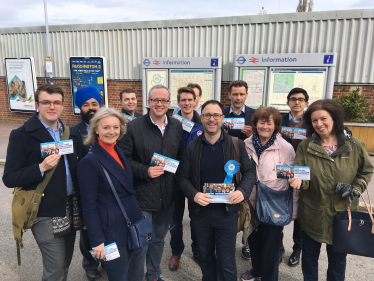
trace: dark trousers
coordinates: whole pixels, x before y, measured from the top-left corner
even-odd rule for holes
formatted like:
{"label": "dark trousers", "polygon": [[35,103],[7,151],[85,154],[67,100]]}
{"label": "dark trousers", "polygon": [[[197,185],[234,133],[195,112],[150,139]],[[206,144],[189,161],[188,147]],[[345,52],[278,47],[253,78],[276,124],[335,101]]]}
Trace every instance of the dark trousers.
{"label": "dark trousers", "polygon": [[128,251],[127,246],[119,250],[120,257],[116,259],[109,261],[105,261],[102,263],[104,263],[107,274],[110,281],[127,281],[127,277],[130,261],[134,251]]}
{"label": "dark trousers", "polygon": [[191,218],[192,229],[196,238],[199,254],[199,264],[201,268],[203,276],[202,281],[237,281],[237,272],[235,254],[238,212],[229,215],[225,208],[201,208],[198,215],[194,214]]}
{"label": "dark trousers", "polygon": [[88,236],[88,233],[86,229],[81,229],[80,232],[80,238],[79,245],[81,253],[83,257],[82,263],[82,267],[86,270],[84,271],[89,271],[96,270],[99,264],[99,262],[98,262],[94,259],[89,251],[92,250]]}
{"label": "dark trousers", "polygon": [[[178,190],[177,192],[172,221],[170,225],[170,236],[171,234],[170,244],[172,251],[172,255],[177,256],[181,256],[184,250],[185,246],[183,240],[183,219],[185,207],[185,197],[182,191]],[[191,236],[192,244],[191,242],[192,251],[194,255],[198,255],[198,251],[195,238],[191,229]],[[190,224],[191,228],[192,230],[192,224]]]}
{"label": "dark trousers", "polygon": [[278,281],[279,263],[279,245],[281,237],[282,226],[277,226],[262,224],[260,224],[257,230],[253,231],[248,238],[248,241],[251,253],[252,268],[251,274],[255,277],[261,277],[262,281]]}
{"label": "dark trousers", "polygon": [[[304,281],[313,281],[318,280],[318,262],[320,253],[321,243],[316,241],[313,239],[303,231],[302,264],[302,270],[304,278]],[[345,280],[346,258],[347,254],[337,253],[332,251],[332,245],[326,244],[326,249],[328,257],[327,281],[341,281]]]}
{"label": "dark trousers", "polygon": [[[294,222],[293,235],[293,239],[294,243],[293,248],[294,251],[297,250],[301,251],[302,249],[302,229],[301,227],[298,219],[295,219]],[[283,242],[283,238],[284,236],[283,231],[283,227],[282,229],[280,245],[280,248],[284,247]]]}

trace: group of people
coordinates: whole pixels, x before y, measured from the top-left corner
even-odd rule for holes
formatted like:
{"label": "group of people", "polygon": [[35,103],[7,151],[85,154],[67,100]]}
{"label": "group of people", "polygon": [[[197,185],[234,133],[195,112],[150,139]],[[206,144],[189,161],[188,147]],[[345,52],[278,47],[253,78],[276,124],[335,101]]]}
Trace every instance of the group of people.
{"label": "group of people", "polygon": [[[169,270],[177,270],[185,247],[183,240],[183,216],[187,197],[190,221],[193,257],[200,267],[204,281],[237,280],[235,250],[240,203],[247,199],[255,209],[257,197],[256,182],[260,182],[272,190],[283,191],[293,187],[293,195],[294,247],[288,263],[291,267],[299,264],[302,250],[302,269],[305,280],[318,280],[318,261],[321,244],[325,242],[329,261],[326,280],[345,280],[346,254],[332,252],[332,222],[337,213],[346,210],[348,198],[352,202],[351,209],[357,208],[359,194],[370,180],[373,172],[373,166],[363,143],[343,129],[344,111],[335,101],[329,99],[316,101],[307,108],[309,98],[307,92],[300,88],[292,89],[286,99],[291,111],[283,116],[274,107],[261,107],[255,110],[245,105],[249,90],[245,81],[239,80],[230,82],[228,96],[232,104],[225,109],[217,100],[210,100],[200,105],[202,90],[197,83],[178,89],[176,113],[195,123],[190,132],[184,131],[180,122],[167,114],[171,100],[171,93],[167,87],[160,85],[153,86],[148,93],[149,113],[142,115],[136,112],[137,96],[133,89],[125,89],[119,94],[123,112],[101,106],[102,97],[94,87],[82,87],[76,93],[75,102],[81,111],[81,122],[70,128],[69,139],[73,140],[74,152],[66,155],[56,154],[41,158],[40,143],[59,141],[67,127],[60,119],[64,106],[64,93],[58,86],[44,85],[38,88],[35,94],[37,112],[21,127],[11,132],[3,178],[4,185],[11,188],[21,186],[26,190],[34,190],[52,168],[56,167],[44,191],[37,218],[31,230],[42,254],[43,266],[43,280],[67,280],[68,269],[73,255],[76,231],[80,230],[80,248],[83,258],[82,265],[90,281],[101,277],[97,266],[105,267],[109,280],[123,280],[146,281],[162,280],[160,266],[166,235],[170,229],[172,256],[169,262]],[[243,243],[242,257],[251,258],[252,268],[241,275],[241,280],[278,280],[278,267],[284,253],[283,238],[283,226],[260,223]],[[212,196],[203,191],[207,183],[225,183],[225,163],[235,159],[236,154],[239,158],[240,183],[232,176],[235,188],[227,198],[230,204],[212,203]],[[151,220],[156,239],[150,245],[137,250],[129,250],[127,237],[129,229],[120,207],[123,207],[132,223],[137,222],[144,216]],[[309,181],[295,178],[278,178],[276,165],[299,166],[310,166],[311,176]],[[180,161],[176,174],[165,171],[163,167],[152,164],[154,153]],[[281,137],[281,126],[307,129],[307,138],[303,140]],[[245,118],[245,125],[243,130],[221,129],[225,118]],[[105,261],[105,246],[116,243],[120,257]],[[55,224],[61,217],[65,222],[64,231],[55,231]],[[124,114],[137,117],[126,125]],[[344,192],[335,186],[344,182]],[[121,206],[117,201],[112,189],[117,192]],[[238,138],[238,149],[234,144],[234,138]]]}

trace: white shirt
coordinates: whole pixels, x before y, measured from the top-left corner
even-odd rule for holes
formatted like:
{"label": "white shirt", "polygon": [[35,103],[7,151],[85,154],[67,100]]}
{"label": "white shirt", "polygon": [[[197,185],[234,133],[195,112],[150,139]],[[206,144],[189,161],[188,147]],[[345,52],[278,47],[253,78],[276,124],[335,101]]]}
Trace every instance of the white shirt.
{"label": "white shirt", "polygon": [[165,119],[163,124],[162,127],[161,127],[153,121],[153,120],[150,114],[149,115],[151,120],[153,124],[155,124],[160,130],[163,137],[164,135],[165,130],[166,128],[167,123],[168,125],[168,120],[166,115],[165,114]]}

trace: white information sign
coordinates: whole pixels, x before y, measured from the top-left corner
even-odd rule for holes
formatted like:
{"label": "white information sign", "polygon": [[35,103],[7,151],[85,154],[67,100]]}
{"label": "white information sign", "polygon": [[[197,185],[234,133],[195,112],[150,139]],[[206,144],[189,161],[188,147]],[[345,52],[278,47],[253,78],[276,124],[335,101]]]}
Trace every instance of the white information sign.
{"label": "white information sign", "polygon": [[7,79],[7,88],[8,92],[9,106],[11,111],[24,111],[26,112],[35,111],[35,99],[34,95],[36,88],[36,79],[34,69],[34,62],[33,58],[5,58],[5,62]]}
{"label": "white information sign", "polygon": [[323,98],[326,81],[327,69],[325,68],[270,68],[269,99],[269,106],[273,106],[279,110],[283,110],[287,111],[290,109],[287,105],[287,96],[290,90],[296,87],[303,88],[308,92],[309,98],[309,103],[310,103]]}
{"label": "white information sign", "polygon": [[196,83],[200,85],[202,89],[202,97],[200,101],[200,105],[204,103],[208,100],[212,99],[214,91],[213,76],[215,70],[170,70],[170,79],[171,101],[171,107],[177,107],[177,92],[178,88],[182,87],[186,87],[188,83]]}
{"label": "white information sign", "polygon": [[253,108],[257,108],[263,105],[264,100],[265,86],[266,69],[241,69],[241,80],[244,80],[248,85],[248,96],[245,103],[248,106]]}
{"label": "white information sign", "polygon": [[156,85],[162,85],[167,87],[167,70],[147,70],[147,94],[151,88]]}

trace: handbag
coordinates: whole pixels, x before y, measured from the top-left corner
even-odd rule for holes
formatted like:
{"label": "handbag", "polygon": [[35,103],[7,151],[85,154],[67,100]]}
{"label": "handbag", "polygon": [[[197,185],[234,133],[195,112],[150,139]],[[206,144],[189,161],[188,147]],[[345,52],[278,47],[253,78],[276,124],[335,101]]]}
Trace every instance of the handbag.
{"label": "handbag", "polygon": [[[59,163],[60,158],[52,169],[45,171],[45,176],[43,180],[39,183],[35,190],[23,190],[22,187],[16,187],[14,191],[11,210],[12,214],[12,221],[13,235],[16,242],[17,255],[18,265],[21,266],[20,248],[23,248],[23,241],[22,237],[24,232],[32,227],[37,217],[39,207],[44,193],[43,193]],[[67,140],[70,134],[70,130],[68,126],[66,125],[60,140]]]}
{"label": "handbag", "polygon": [[125,210],[115,189],[106,169],[101,165],[102,168],[105,174],[120,208],[124,216],[129,230],[128,233],[128,246],[129,250],[134,250],[141,249],[145,247],[154,242],[156,238],[153,229],[152,222],[148,217],[147,219],[142,212],[142,219],[134,223],[131,222]]}
{"label": "handbag", "polygon": [[292,221],[293,207],[293,188],[290,186],[288,190],[282,191],[277,191],[272,189],[268,187],[264,184],[257,180],[256,187],[257,187],[256,210],[257,216],[260,222],[265,224],[279,226],[283,226],[287,225]]}
{"label": "handbag", "polygon": [[372,204],[366,182],[363,181],[367,189],[370,207],[366,202],[361,193],[360,195],[366,206],[368,213],[356,211],[351,211],[350,205],[347,201],[347,211],[346,211],[335,216],[333,227],[333,238],[332,249],[334,252],[350,254],[374,258],[374,222]]}

